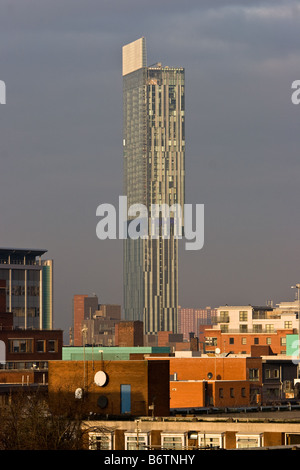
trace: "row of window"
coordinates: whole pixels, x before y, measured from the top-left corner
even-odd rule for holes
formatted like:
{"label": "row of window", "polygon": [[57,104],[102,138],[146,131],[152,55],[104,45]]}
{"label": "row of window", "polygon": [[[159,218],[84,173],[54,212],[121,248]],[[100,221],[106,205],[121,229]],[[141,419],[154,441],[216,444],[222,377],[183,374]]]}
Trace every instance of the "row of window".
{"label": "row of window", "polygon": [[[285,336],[280,338],[280,345],[285,346],[286,344],[286,338]],[[241,344],[246,345],[247,343],[247,339],[246,337],[242,337],[241,340]],[[256,345],[260,344],[259,342],[259,338],[257,337],[256,336],[253,340],[253,343]],[[235,340],[235,338],[234,337],[230,337],[229,340],[229,344],[234,344]],[[273,340],[269,337],[267,338],[266,339],[266,343],[267,345],[271,345],[271,340]]]}
{"label": "row of window", "polygon": [[[235,341],[236,339],[240,340],[241,341],[236,343],[237,344],[247,345],[247,339],[249,342],[248,344],[252,344],[256,345],[263,344],[262,342],[262,338],[257,337],[251,338],[243,337],[239,338],[235,337],[229,337],[229,344],[231,345],[235,344]],[[212,346],[217,346],[219,340],[215,337],[206,337],[206,344]],[[280,339],[280,345],[282,346],[286,346],[286,336],[282,336]],[[268,336],[265,340],[265,344],[267,345],[271,345],[272,343],[272,338]]]}
{"label": "row of window", "polygon": [[[220,322],[228,323],[230,320],[229,311],[220,311]],[[239,311],[239,320],[240,322],[244,322],[248,321],[248,311]],[[293,322],[291,321],[284,321],[284,328],[287,329],[293,328]],[[269,324],[265,325],[265,328],[268,328],[273,331],[274,329],[274,325],[272,324]],[[253,324],[253,329],[257,328],[261,328],[262,330],[262,325],[260,324]],[[248,326],[246,325],[241,325],[244,326]]]}
{"label": "row of window", "polygon": [[39,353],[43,353],[47,352],[52,353],[56,353],[58,350],[58,340],[38,340],[34,341],[33,339],[8,339],[8,349],[9,353],[34,353],[34,344],[35,342],[35,352]]}
{"label": "row of window", "polygon": [[0,363],[0,369],[3,370],[29,370],[33,369],[46,370],[48,369],[48,362],[44,361],[32,362],[16,361],[18,362],[10,362]]}
{"label": "row of window", "polygon": [[[158,446],[151,446],[151,442],[150,433],[146,432],[125,432],[124,439],[124,446],[125,450],[147,450],[151,449],[176,450],[188,449],[188,439],[193,439],[195,443],[193,447],[198,449],[217,448],[225,448],[225,433],[161,433],[161,444]],[[89,450],[113,450],[113,433],[93,432],[89,434]],[[255,448],[263,446],[263,434],[244,434],[236,433],[236,448]]]}

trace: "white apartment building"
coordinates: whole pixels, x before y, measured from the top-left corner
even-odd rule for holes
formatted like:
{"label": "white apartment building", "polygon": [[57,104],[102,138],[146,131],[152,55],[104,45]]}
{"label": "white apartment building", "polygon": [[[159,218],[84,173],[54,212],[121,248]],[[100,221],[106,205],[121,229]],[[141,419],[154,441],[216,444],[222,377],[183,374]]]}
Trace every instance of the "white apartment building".
{"label": "white apartment building", "polygon": [[284,309],[275,309],[271,307],[255,307],[250,305],[244,306],[230,306],[226,305],[217,308],[217,324],[212,326],[213,329],[220,329],[224,333],[228,332],[235,333],[271,333],[283,329],[294,329],[298,331],[299,326],[299,322],[295,311],[291,311]]}

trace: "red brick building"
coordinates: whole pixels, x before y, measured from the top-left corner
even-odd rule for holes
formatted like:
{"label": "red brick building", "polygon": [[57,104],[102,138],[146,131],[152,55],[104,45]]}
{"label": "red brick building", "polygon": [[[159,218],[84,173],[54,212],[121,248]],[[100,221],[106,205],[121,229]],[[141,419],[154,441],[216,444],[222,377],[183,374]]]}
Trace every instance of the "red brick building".
{"label": "red brick building", "polygon": [[[181,408],[213,406],[222,406],[226,407],[231,406],[245,406],[250,404],[259,402],[261,398],[262,388],[262,359],[257,357],[231,357],[202,356],[186,358],[172,357],[167,358],[170,364],[170,408]],[[151,361],[152,357],[147,359]]]}
{"label": "red brick building", "polygon": [[115,324],[115,345],[121,347],[135,347],[144,345],[143,322],[141,321],[123,321]]}
{"label": "red brick building", "polygon": [[218,329],[212,329],[206,328],[205,333],[205,348],[206,352],[215,352],[216,348],[219,348],[221,353],[246,354],[250,355],[252,346],[269,346],[270,350],[273,354],[286,354],[286,335],[295,333],[293,329],[278,329],[274,332],[254,333],[239,333],[231,332],[225,333]]}
{"label": "red brick building", "polygon": [[109,415],[118,416],[122,415],[143,416],[169,416],[169,362],[160,360],[146,361],[128,361],[49,361],[49,371],[48,384],[49,396],[53,398],[61,393],[76,402],[75,392],[84,399],[83,405],[86,411],[101,415]]}
{"label": "red brick building", "polygon": [[[9,385],[16,384],[34,384],[41,383],[46,384],[48,379],[48,360],[62,360],[63,330],[31,330],[13,329],[13,314],[8,312],[0,314],[0,343],[5,348],[4,357],[1,354],[0,373],[0,384],[5,384]],[[6,388],[5,393],[7,392],[8,388]]]}
{"label": "red brick building", "polygon": [[249,406],[251,401],[250,390],[250,381],[246,380],[216,380],[212,381],[189,380],[187,381],[170,381],[170,409],[194,409],[208,407],[212,406],[220,408],[231,407],[241,407]]}

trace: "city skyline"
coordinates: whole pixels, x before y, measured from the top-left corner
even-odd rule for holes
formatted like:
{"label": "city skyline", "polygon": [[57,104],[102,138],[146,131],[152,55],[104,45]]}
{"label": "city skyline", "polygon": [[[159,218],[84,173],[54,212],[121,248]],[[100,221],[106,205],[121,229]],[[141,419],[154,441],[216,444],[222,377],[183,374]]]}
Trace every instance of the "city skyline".
{"label": "city skyline", "polygon": [[[187,307],[259,304],[292,300],[295,294],[290,287],[299,281],[298,243],[300,224],[297,214],[299,162],[298,129],[300,107],[291,102],[291,84],[300,77],[297,42],[300,13],[296,2],[254,2],[246,6],[241,2],[215,2],[213,9],[209,2],[172,3],[172,12],[165,5],[132,1],[127,4],[115,1],[100,6],[91,0],[82,5],[73,2],[36,4],[29,0],[11,10],[7,4],[1,7],[1,78],[6,84],[6,105],[0,105],[1,119],[1,246],[46,247],[55,264],[54,281],[54,327],[67,330],[71,324],[73,294],[98,292],[100,302],[122,304],[122,241],[99,241],[96,236],[96,208],[102,202],[115,204],[122,191],[122,84],[120,78],[120,47],[145,35],[149,48],[148,63],[178,64],[186,69],[187,148],[186,153],[186,201],[192,203],[203,203],[206,207],[204,248],[198,252],[180,252],[179,305]],[[135,23],[130,21],[134,9]]]}

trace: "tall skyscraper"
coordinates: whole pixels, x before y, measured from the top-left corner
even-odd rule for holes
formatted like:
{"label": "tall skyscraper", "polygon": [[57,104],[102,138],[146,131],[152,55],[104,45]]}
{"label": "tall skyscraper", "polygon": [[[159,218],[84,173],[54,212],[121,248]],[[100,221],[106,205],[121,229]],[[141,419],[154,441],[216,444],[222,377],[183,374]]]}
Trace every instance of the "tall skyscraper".
{"label": "tall skyscraper", "polygon": [[[124,172],[124,193],[127,197],[127,209],[135,204],[143,204],[147,209],[150,218],[152,205],[166,205],[171,209],[174,204],[180,205],[183,214],[185,183],[185,84],[184,69],[163,66],[159,63],[147,67],[145,38],[141,38],[124,46],[122,50],[123,98],[123,150]],[[162,225],[157,239],[151,236],[134,239],[129,237],[124,240],[124,308],[126,320],[143,320],[145,333],[154,333],[160,331],[170,331],[177,332],[178,298],[178,239],[174,235],[174,222],[175,212],[171,210],[170,232],[168,237],[163,236]],[[151,220],[148,219],[149,234],[151,233]]]}
{"label": "tall skyscraper", "polygon": [[42,260],[42,255],[46,254],[46,250],[30,249],[0,248],[0,286],[2,293],[2,307],[5,311],[13,313],[13,324],[15,328],[26,329],[53,329],[53,260]]}

